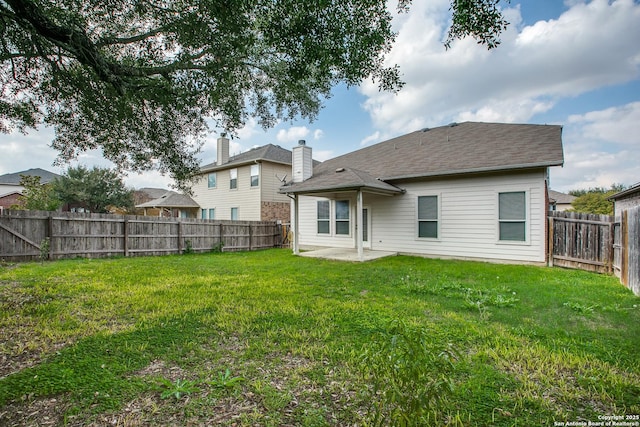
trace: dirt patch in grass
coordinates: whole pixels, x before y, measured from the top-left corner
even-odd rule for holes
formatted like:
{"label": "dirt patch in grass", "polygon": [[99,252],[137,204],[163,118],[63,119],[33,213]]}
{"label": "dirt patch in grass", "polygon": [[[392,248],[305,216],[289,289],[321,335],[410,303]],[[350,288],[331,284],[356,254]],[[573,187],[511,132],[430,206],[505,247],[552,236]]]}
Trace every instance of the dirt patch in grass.
{"label": "dirt patch in grass", "polygon": [[4,406],[0,412],[0,425],[4,426],[25,427],[40,426],[42,427],[63,425],[65,412],[71,407],[64,397],[57,397],[39,398],[35,399],[25,396],[23,401],[11,403]]}

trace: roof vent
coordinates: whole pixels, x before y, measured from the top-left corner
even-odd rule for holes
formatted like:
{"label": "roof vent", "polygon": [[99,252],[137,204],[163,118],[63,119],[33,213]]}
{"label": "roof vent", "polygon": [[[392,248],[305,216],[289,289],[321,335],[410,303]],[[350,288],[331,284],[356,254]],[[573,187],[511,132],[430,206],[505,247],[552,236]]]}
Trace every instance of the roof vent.
{"label": "roof vent", "polygon": [[431,129],[427,127],[426,127],[420,130],[423,132],[427,132]]}
{"label": "roof vent", "polygon": [[298,145],[303,146],[307,145],[306,144],[306,141],[304,140],[299,140],[298,143]]}
{"label": "roof vent", "polygon": [[447,126],[452,127],[458,126],[458,123],[454,122],[451,123]]}
{"label": "roof vent", "polygon": [[341,167],[339,169],[338,167],[335,171],[336,173],[340,173],[345,171],[345,168]]}

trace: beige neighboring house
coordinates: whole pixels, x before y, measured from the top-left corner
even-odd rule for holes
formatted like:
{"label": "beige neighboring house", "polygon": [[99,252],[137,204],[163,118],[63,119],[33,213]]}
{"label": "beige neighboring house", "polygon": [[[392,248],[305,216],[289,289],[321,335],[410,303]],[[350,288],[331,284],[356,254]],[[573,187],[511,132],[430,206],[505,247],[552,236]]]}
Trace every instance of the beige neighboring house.
{"label": "beige neighboring house", "polygon": [[554,125],[511,124],[467,122],[413,132],[328,160],[310,169],[311,147],[299,146],[293,149],[293,180],[280,190],[294,198],[293,211],[294,254],[302,249],[331,248],[355,249],[360,260],[364,260],[364,250],[376,250],[443,258],[470,259],[504,262],[544,264],[546,260],[548,168],[563,165],[562,127]]}
{"label": "beige neighboring house", "polygon": [[0,175],[0,211],[1,211],[19,203],[19,198],[22,194],[24,188],[19,184],[23,175],[28,176],[39,176],[41,185],[52,181],[61,175],[39,168],[33,168],[24,171]]}
{"label": "beige neighboring house", "polygon": [[196,218],[199,211],[199,205],[190,197],[174,191],[149,188],[137,191],[152,197],[157,197],[148,201],[134,205],[137,210],[142,210],[143,215],[148,216],[170,217],[189,218]]}
{"label": "beige neighboring house", "polygon": [[278,193],[284,179],[291,176],[292,152],[271,143],[234,156],[229,157],[229,139],[222,137],[217,139],[217,149],[216,162],[202,166],[199,175],[192,186],[193,198],[200,207],[199,217],[203,219],[257,221],[278,221],[289,222],[291,201],[286,195]]}
{"label": "beige neighboring house", "polygon": [[576,197],[572,195],[559,192],[553,190],[549,190],[549,210],[561,212],[566,211],[572,208],[572,203]]}

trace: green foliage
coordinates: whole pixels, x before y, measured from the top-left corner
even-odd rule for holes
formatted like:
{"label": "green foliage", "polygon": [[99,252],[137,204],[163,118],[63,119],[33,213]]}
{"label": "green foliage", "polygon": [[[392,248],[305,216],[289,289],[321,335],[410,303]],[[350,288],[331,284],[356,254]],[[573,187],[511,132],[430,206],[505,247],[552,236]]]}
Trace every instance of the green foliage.
{"label": "green foliage", "polygon": [[244,381],[244,378],[239,376],[231,376],[231,371],[228,367],[224,372],[219,372],[219,375],[208,382],[213,386],[220,389],[229,389],[234,387],[243,381]]}
{"label": "green foliage", "polygon": [[449,398],[453,390],[452,375],[455,369],[455,362],[459,357],[458,352],[450,345],[439,348],[435,345],[429,330],[423,327],[410,325],[405,320],[396,320],[391,325],[389,332],[378,337],[364,352],[362,358],[362,368],[366,382],[371,385],[365,392],[365,399],[370,402],[370,412],[368,418],[370,425],[377,426],[391,425],[398,426],[418,426],[425,425],[431,412],[433,412]]}
{"label": "green foliage", "polygon": [[50,238],[48,237],[44,239],[43,239],[40,244],[40,253],[39,257],[41,262],[42,262],[49,258],[50,246]]}
{"label": "green foliage", "polygon": [[184,243],[185,245],[185,247],[183,251],[183,255],[184,253],[185,255],[194,253],[194,252],[191,239],[185,239]]}
{"label": "green foliage", "polygon": [[164,378],[159,379],[160,385],[163,389],[161,396],[162,399],[166,399],[172,397],[178,400],[182,397],[186,395],[199,391],[199,387],[198,389],[194,381],[178,379],[173,382]]}
{"label": "green foliage", "polygon": [[134,210],[133,191],[126,188],[121,176],[116,171],[106,168],[93,167],[91,170],[83,166],[79,166],[74,168],[70,168],[60,177],[53,181],[53,188],[59,199],[69,204],[78,204],[95,213],[106,213],[109,206],[120,208],[130,211]]}
{"label": "green foliage", "polygon": [[20,185],[24,187],[22,194],[19,198],[20,204],[16,208],[31,210],[37,210],[54,211],[59,208],[62,203],[57,197],[51,183],[41,184],[39,176],[21,175]]}
{"label": "green foliage", "polygon": [[[169,172],[182,185],[198,170],[197,153],[206,137],[208,118],[218,128],[235,135],[249,117],[255,117],[264,128],[274,126],[279,120],[299,117],[313,120],[333,87],[341,82],[352,87],[371,77],[384,90],[398,91],[402,86],[398,66],[386,66],[385,58],[395,37],[386,0],[361,1],[265,0],[224,2],[193,0],[169,0],[162,3],[116,0],[84,3],[73,0],[13,0],[0,3],[1,66],[0,131],[33,128],[42,122],[57,129],[51,145],[59,151],[61,162],[89,149],[102,148],[104,156],[123,168],[138,170],[154,168]],[[506,24],[493,1],[451,1],[455,19],[448,40],[470,34],[489,47],[497,45],[497,36]],[[398,9],[405,12],[411,0],[398,0]]]}
{"label": "green foliage", "polygon": [[596,214],[610,215],[614,215],[614,209],[613,202],[607,199],[612,195],[625,189],[624,185],[618,184],[613,184],[610,189],[598,187],[585,190],[573,190],[568,193],[577,197],[572,201],[572,207],[571,211]]}

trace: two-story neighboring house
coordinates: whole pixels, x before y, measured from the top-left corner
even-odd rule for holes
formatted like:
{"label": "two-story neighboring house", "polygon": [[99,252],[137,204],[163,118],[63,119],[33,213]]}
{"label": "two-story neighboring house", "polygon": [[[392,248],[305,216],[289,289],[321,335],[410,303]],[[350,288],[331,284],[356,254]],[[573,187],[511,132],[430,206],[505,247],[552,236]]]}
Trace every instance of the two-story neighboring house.
{"label": "two-story neighboring house", "polygon": [[291,175],[292,152],[272,144],[265,145],[231,157],[229,155],[229,139],[222,137],[217,139],[217,161],[201,167],[199,176],[192,188],[193,198],[200,206],[200,218],[205,219],[225,220],[268,221],[279,220],[287,223],[290,218],[290,199],[285,195],[278,192],[284,178]]}

